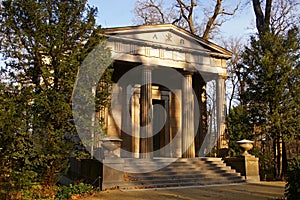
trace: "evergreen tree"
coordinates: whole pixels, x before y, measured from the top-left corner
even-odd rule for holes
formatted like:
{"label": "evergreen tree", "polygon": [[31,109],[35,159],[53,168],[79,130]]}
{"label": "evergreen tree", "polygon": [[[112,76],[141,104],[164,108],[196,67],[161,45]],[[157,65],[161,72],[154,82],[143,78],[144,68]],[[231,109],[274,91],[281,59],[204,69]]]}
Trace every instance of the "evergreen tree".
{"label": "evergreen tree", "polygon": [[[30,133],[28,123],[30,121],[30,117],[26,114],[30,111],[28,100],[24,99],[25,96],[20,94],[20,91],[16,90],[12,85],[7,85],[0,83],[0,140],[1,147],[0,150],[0,199],[9,199],[14,196],[17,196],[18,191],[28,188],[37,180],[37,174],[34,170],[34,165],[32,161],[34,160],[36,155],[33,148],[33,139]],[[29,92],[24,90],[22,92],[24,93]]]}
{"label": "evergreen tree", "polygon": [[230,112],[227,116],[227,131],[226,138],[228,139],[229,143],[229,152],[230,156],[235,156],[239,155],[240,150],[237,141],[245,139],[251,140],[254,138],[253,131],[253,125],[250,120],[249,113],[246,109],[247,109],[246,106],[240,105],[237,106],[233,108],[232,108]]}
{"label": "evergreen tree", "polygon": [[[31,166],[30,171],[38,174],[39,182],[46,186],[51,186],[57,182],[59,176],[68,168],[67,157],[74,154],[74,145],[68,137],[76,132],[72,118],[72,92],[77,74],[81,64],[87,55],[103,38],[101,34],[102,30],[95,22],[96,9],[87,5],[87,0],[76,1],[70,0],[3,0],[0,9],[0,37],[0,48],[6,61],[5,66],[1,69],[2,75],[9,80],[2,83],[1,100],[8,103],[1,106],[0,140],[3,145],[1,152],[1,170],[5,167],[9,168],[8,173],[12,174],[28,168],[24,166]],[[17,151],[17,156],[10,153]],[[29,176],[35,182],[34,176]],[[9,164],[15,159],[15,163]]]}
{"label": "evergreen tree", "polygon": [[277,178],[282,178],[284,169],[282,168],[286,166],[285,149],[285,142],[292,138],[299,137],[299,120],[300,102],[299,93],[300,89],[299,58],[300,54],[299,47],[300,47],[299,32],[297,28],[293,28],[284,35],[274,34],[270,32],[261,33],[258,39],[254,37],[251,38],[251,46],[246,49],[243,56],[244,70],[244,75],[246,83],[246,90],[242,97],[250,113],[250,120],[255,126],[260,128],[260,132],[270,136],[273,142],[274,164],[275,174]]}

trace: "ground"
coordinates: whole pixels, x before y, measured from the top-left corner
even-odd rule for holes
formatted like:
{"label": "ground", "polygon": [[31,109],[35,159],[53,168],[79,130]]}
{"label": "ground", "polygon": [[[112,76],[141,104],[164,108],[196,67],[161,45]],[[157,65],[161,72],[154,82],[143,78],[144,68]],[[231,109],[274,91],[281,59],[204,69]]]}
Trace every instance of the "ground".
{"label": "ground", "polygon": [[230,185],[214,186],[210,186],[194,188],[180,188],[172,189],[150,190],[121,191],[120,190],[106,191],[100,192],[95,194],[94,196],[82,199],[83,200],[125,200],[132,199],[145,200],[152,199],[175,200],[192,200],[196,199],[205,200],[210,200],[214,199],[221,200],[253,200],[280,199],[284,199],[285,182],[260,182],[258,183],[249,183]]}

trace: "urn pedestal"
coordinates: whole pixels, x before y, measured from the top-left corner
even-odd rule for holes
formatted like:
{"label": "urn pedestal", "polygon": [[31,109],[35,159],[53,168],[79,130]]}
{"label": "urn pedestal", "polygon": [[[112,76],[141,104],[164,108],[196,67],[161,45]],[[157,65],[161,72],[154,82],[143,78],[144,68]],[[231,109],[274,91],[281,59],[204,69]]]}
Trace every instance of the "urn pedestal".
{"label": "urn pedestal", "polygon": [[243,176],[245,176],[246,181],[249,182],[258,182],[260,181],[259,172],[259,159],[247,152],[253,148],[253,141],[246,140],[242,140],[237,142],[242,150],[243,151],[240,155],[236,157],[226,158],[224,160],[227,165],[229,165]]}
{"label": "urn pedestal", "polygon": [[253,141],[247,140],[244,139],[244,140],[237,141],[237,143],[238,143],[240,147],[243,152],[242,151],[241,156],[253,156],[247,152],[253,148]]}

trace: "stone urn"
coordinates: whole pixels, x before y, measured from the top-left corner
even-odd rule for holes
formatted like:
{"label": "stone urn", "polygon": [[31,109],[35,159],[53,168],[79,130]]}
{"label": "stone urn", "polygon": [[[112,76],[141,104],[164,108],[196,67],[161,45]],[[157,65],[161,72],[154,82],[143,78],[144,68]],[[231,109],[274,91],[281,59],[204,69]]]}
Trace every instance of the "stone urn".
{"label": "stone urn", "polygon": [[102,144],[101,145],[104,151],[104,157],[107,158],[118,158],[118,156],[113,152],[116,150],[121,147],[121,145],[122,139],[118,138],[108,138],[110,137],[101,139]]}
{"label": "stone urn", "polygon": [[243,139],[244,140],[237,141],[237,142],[242,150],[244,152],[240,155],[243,156],[250,156],[252,155],[247,152],[253,148],[253,144],[254,142],[249,140]]}

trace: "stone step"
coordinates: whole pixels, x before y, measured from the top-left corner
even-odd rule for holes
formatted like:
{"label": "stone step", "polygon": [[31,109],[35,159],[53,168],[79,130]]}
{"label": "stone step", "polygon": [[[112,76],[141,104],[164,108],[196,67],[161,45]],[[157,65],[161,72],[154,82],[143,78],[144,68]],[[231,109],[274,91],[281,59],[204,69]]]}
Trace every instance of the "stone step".
{"label": "stone step", "polygon": [[[183,168],[175,169],[177,168],[168,169],[164,168],[156,171],[147,172],[147,174],[153,174],[151,175],[160,174],[187,174],[185,173],[192,174],[202,174],[200,173],[206,174],[215,173],[219,174],[226,173],[236,173],[236,170],[229,168],[204,168],[200,167],[198,168]],[[125,168],[126,171],[131,172],[131,170],[134,170],[134,173],[131,174],[143,174],[145,169],[133,169]]]}
{"label": "stone step", "polygon": [[125,172],[123,176],[124,181],[117,184],[120,189],[128,189],[151,188],[171,187],[190,186],[217,184],[236,183],[245,182],[245,178],[243,177],[233,169],[225,164],[221,158],[185,158],[173,159],[156,158],[154,159],[124,159],[122,160]]}
{"label": "stone step", "polygon": [[198,164],[196,165],[201,164],[222,164],[225,162],[219,161],[210,161],[202,160],[198,159],[200,160],[192,160],[188,161],[182,160],[178,160],[172,164]]}
{"label": "stone step", "polygon": [[[216,161],[207,161],[195,160],[193,161],[178,161],[171,163],[162,162],[154,161],[143,161],[145,162],[138,161],[134,162],[134,161],[124,163],[124,166],[127,167],[133,167],[156,166],[165,166],[170,167],[175,166],[177,167],[189,165],[190,166],[200,166],[198,165],[205,166],[211,166],[222,167],[226,167],[226,165],[224,162]],[[170,165],[165,165],[168,164]]]}
{"label": "stone step", "polygon": [[225,163],[221,160],[212,160],[194,159],[189,160],[183,159],[176,159],[178,160],[168,159],[165,160],[161,159],[141,159],[126,159],[124,162],[124,164],[130,165],[131,164],[139,164],[137,165],[144,164],[155,164],[153,165],[159,164],[163,164],[167,163],[174,164],[211,164],[221,164]]}
{"label": "stone step", "polygon": [[128,168],[133,167],[158,167],[160,166],[166,168],[174,168],[187,167],[200,167],[198,166],[213,168],[224,167],[228,167],[225,163],[211,164],[203,163],[205,164],[199,163],[200,164],[194,163],[196,164],[184,163],[173,163],[169,165],[163,165],[159,163],[146,163],[142,164],[126,164],[123,166]]}
{"label": "stone step", "polygon": [[[150,169],[152,167],[157,167],[159,170],[157,171],[162,171],[160,170],[166,171],[197,171],[216,170],[225,170],[234,172],[234,170],[230,167],[223,163],[221,164],[199,164],[179,163],[173,163],[165,167],[163,166],[157,165],[153,165],[145,163],[146,164],[132,165],[127,165],[123,168],[127,171],[134,171],[139,172],[139,168],[141,172],[142,171],[146,169]],[[160,169],[159,168],[159,167],[164,167]]]}
{"label": "stone step", "polygon": [[226,179],[231,178],[237,178],[235,177],[241,178],[238,173],[225,173],[220,176],[220,174],[216,174],[210,173],[212,174],[180,174],[172,175],[168,174],[152,175],[128,175],[124,176],[124,179],[127,181],[149,180],[160,180],[167,179],[176,180],[193,179],[213,178],[217,178],[221,179],[226,178]]}
{"label": "stone step", "polygon": [[156,159],[158,158],[150,159],[145,159],[129,158],[124,158],[124,163],[172,163],[177,161],[179,159],[177,158],[166,158]]}
{"label": "stone step", "polygon": [[146,183],[148,184],[141,184],[137,182],[127,183],[125,183],[119,186],[119,188],[125,190],[132,189],[136,189],[159,188],[178,187],[186,187],[190,186],[191,187],[196,186],[215,185],[219,184],[221,185],[226,184],[241,183],[245,182],[244,179],[228,180],[222,180],[222,181],[214,179],[204,179],[206,180],[202,180],[187,182],[169,182],[152,184]]}
{"label": "stone step", "polygon": [[229,181],[242,180],[242,178],[238,177],[223,177],[216,179],[216,177],[205,177],[199,178],[191,177],[189,178],[181,178],[183,179],[175,178],[170,178],[152,179],[144,179],[140,180],[126,181],[129,182],[135,182],[142,185],[155,184],[161,184],[175,182],[173,183],[196,182],[204,182],[208,180],[217,180],[221,182],[225,181]]}
{"label": "stone step", "polygon": [[194,162],[210,162],[208,163],[215,162],[222,162],[224,161],[220,158],[211,158],[207,157],[209,158],[160,158],[146,159],[128,158],[123,158],[124,163],[139,163],[152,162],[161,163],[165,163],[170,162],[168,163],[181,162],[187,163]]}
{"label": "stone step", "polygon": [[197,164],[199,165],[194,164],[188,165],[189,164],[185,165],[181,164],[182,165],[175,165],[175,163],[171,165],[165,167],[165,169],[171,169],[175,168],[178,169],[187,167],[188,168],[193,169],[191,168],[199,169],[203,168],[204,169],[212,169],[223,168],[227,168],[229,167],[225,164],[212,165],[211,163],[211,165],[207,164]]}

